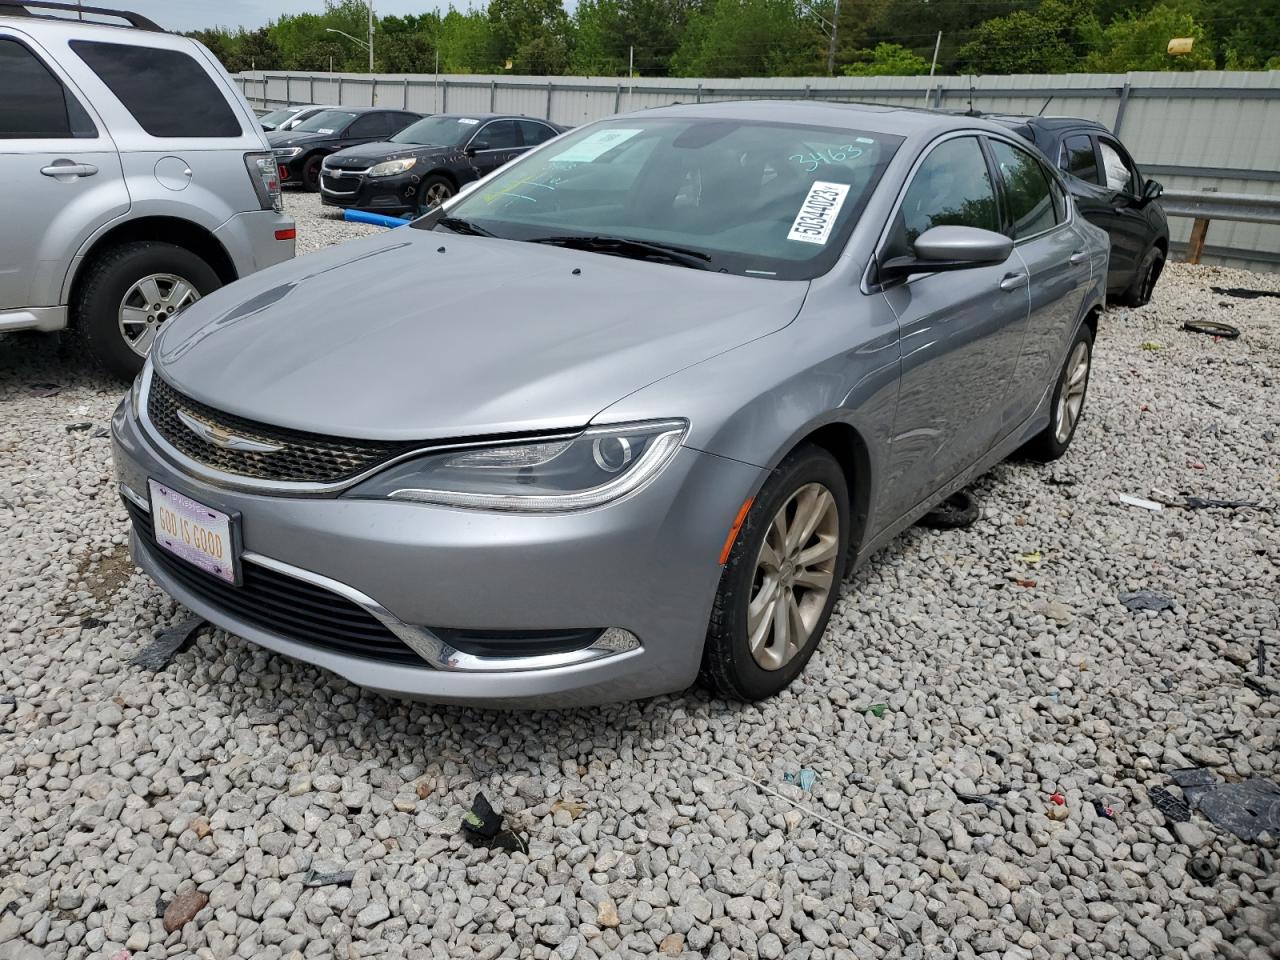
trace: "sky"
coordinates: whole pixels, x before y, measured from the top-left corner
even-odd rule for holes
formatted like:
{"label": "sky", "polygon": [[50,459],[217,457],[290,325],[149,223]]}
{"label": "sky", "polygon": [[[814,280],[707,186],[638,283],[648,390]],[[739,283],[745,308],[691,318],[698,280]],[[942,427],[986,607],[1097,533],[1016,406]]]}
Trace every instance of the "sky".
{"label": "sky", "polygon": [[[256,28],[287,13],[319,12],[323,10],[323,0],[121,0],[109,2],[91,0],[91,5],[129,9],[148,17],[166,29],[180,31],[216,26]],[[448,6],[447,0],[374,0],[375,13],[379,15],[398,15],[420,13],[432,9],[442,9]],[[464,9],[470,5],[464,0],[456,0],[454,6]]]}

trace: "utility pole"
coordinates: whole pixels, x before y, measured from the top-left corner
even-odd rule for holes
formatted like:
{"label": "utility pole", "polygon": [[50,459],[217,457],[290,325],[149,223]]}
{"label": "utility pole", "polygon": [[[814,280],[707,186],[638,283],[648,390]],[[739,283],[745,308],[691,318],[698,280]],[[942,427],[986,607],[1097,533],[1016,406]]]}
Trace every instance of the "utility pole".
{"label": "utility pole", "polygon": [[[940,30],[937,35],[933,57],[929,74],[931,80],[934,76],[939,55],[942,36],[942,31]],[[930,90],[927,86],[924,97],[924,105],[927,109],[929,105]]]}
{"label": "utility pole", "polygon": [[829,45],[827,63],[828,76],[834,76],[834,69],[837,46],[838,22],[840,6],[840,0],[834,0],[834,8],[829,39]]}
{"label": "utility pole", "polygon": [[374,70],[374,5],[373,0],[368,0],[368,49],[369,65],[368,72],[372,74]]}

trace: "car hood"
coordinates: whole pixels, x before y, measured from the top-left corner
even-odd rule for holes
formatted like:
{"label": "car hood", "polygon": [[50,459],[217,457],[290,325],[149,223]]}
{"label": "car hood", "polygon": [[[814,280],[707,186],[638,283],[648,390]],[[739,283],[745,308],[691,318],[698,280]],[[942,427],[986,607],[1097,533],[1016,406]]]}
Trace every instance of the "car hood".
{"label": "car hood", "polygon": [[346,148],[331,155],[329,165],[335,167],[347,166],[363,167],[377,163],[409,157],[443,156],[451,152],[450,148],[434,145],[405,144],[390,142],[375,142]]}
{"label": "car hood", "polygon": [[[608,405],[656,380],[788,325],[800,311],[809,283],[755,279],[533,244],[402,228],[296,259],[214,292],[168,323],[152,354],[158,373],[182,392],[212,407],[260,422],[331,435],[386,440],[430,440],[583,426]],[[661,410],[654,416],[679,417],[682,410]]]}

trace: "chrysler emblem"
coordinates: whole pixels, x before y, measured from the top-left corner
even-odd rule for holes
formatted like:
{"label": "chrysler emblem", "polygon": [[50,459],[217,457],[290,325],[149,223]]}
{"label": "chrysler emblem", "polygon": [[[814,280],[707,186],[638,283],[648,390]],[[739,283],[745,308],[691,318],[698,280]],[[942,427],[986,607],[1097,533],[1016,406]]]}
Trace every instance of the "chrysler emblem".
{"label": "chrysler emblem", "polygon": [[175,413],[179,419],[190,431],[209,444],[225,449],[241,452],[260,453],[272,453],[281,450],[283,446],[236,435],[222,428],[199,419],[179,408]]}

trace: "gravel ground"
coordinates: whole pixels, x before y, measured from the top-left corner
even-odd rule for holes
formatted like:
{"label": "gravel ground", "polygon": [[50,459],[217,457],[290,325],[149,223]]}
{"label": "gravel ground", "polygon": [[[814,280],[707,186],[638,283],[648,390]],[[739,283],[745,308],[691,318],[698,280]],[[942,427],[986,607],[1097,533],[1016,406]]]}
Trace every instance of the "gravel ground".
{"label": "gravel ground", "polygon": [[[1263,636],[1279,641],[1276,514],[1261,509],[1148,511],[1116,503],[1117,494],[1186,494],[1276,502],[1280,481],[1280,299],[1214,295],[1210,285],[1280,290],[1280,276],[1172,265],[1150,307],[1105,316],[1087,414],[1070,455],[1050,468],[1010,462],[979,483],[984,516],[967,531],[909,531],[846,584],[827,636],[804,676],[777,700],[754,706],[721,703],[701,691],[598,710],[506,714],[392,702],[213,630],[155,674],[127,663],[157,632],[185,615],[126,560],[126,521],[111,480],[106,422],[120,391],[46,336],[0,340],[0,958],[607,957],[811,958],[1280,957],[1277,844],[1240,842],[1199,815],[1174,831],[1147,797],[1172,769],[1204,764],[1224,779],[1277,776],[1280,692],[1266,698],[1243,683]],[[480,789],[528,839],[528,854],[476,849],[459,832],[460,817]],[[305,249],[360,232],[319,214],[315,198],[290,195]],[[1228,318],[1244,331],[1235,342],[1180,331],[1187,317]],[[1171,610],[1129,613],[1116,598],[1144,587],[1173,599]],[[345,884],[306,886],[310,870],[353,870]],[[1189,858],[1208,857],[1217,876],[1192,880]]]}

